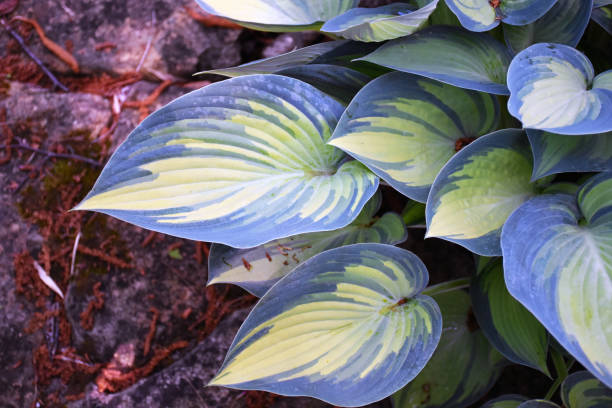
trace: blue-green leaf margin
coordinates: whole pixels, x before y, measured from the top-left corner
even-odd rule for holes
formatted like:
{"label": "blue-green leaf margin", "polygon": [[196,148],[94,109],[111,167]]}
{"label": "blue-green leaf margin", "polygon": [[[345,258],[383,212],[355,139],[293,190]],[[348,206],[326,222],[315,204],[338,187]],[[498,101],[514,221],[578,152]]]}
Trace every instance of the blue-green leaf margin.
{"label": "blue-green leaf margin", "polygon": [[[430,339],[418,338],[413,340],[409,348],[387,362],[385,366],[376,369],[365,378],[359,378],[359,369],[355,369],[356,375],[334,381],[326,381],[326,377],[321,377],[312,382],[307,378],[298,378],[286,381],[278,381],[275,376],[228,386],[237,389],[256,389],[288,396],[298,396],[309,395],[336,405],[351,407],[356,407],[380,400],[398,390],[415,377],[431,357],[440,339],[442,328],[442,319],[439,307],[431,297],[418,294],[427,286],[428,280],[427,268],[417,256],[410,252],[393,246],[381,244],[355,244],[326,251],[306,261],[274,285],[259,301],[236,335],[220,371],[256,338],[252,338],[241,345],[242,339],[254,329],[281,312],[301,303],[303,296],[310,296],[316,299],[319,294],[334,293],[336,286],[329,266],[333,266],[336,271],[349,265],[360,259],[363,253],[370,253],[370,260],[378,264],[367,266],[376,268],[393,279],[393,275],[390,270],[385,270],[384,259],[391,258],[403,264],[407,278],[413,282],[410,295],[403,294],[418,302],[433,316]],[[390,369],[398,373],[392,378],[388,377]],[[383,285],[379,284],[376,290],[387,291]],[[369,280],[364,276],[359,280],[364,284]],[[371,341],[376,341],[375,335]]]}

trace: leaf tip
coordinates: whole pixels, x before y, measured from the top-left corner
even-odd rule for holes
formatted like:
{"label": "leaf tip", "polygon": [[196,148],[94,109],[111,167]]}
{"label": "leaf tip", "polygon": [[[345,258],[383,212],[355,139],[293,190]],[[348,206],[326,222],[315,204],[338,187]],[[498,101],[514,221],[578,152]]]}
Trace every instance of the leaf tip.
{"label": "leaf tip", "polygon": [[426,224],[426,232],[424,237],[425,239],[430,238],[439,238],[445,236],[445,235],[440,229],[438,226],[438,223],[435,222],[435,218],[432,218],[432,220]]}
{"label": "leaf tip", "polygon": [[90,202],[91,201],[89,198],[85,198],[78,204],[69,210],[68,209],[69,212],[78,211],[90,210],[93,209]]}
{"label": "leaf tip", "polygon": [[221,380],[220,379],[221,375],[223,372],[221,371],[211,379],[206,386],[206,387],[217,386],[225,386],[229,384],[227,384]]}

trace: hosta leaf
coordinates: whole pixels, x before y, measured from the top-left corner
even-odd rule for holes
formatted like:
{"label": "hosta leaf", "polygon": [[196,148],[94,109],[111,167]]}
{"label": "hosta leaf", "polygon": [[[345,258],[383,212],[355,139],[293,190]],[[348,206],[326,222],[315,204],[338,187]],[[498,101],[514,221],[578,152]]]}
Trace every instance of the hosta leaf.
{"label": "hosta leaf", "polygon": [[539,19],[530,24],[521,26],[503,25],[504,32],[504,36],[509,47],[516,53],[536,43],[549,42],[564,44],[571,46],[576,46],[580,40],[587,26],[591,16],[591,4],[592,0],[558,0],[556,4],[544,15]]}
{"label": "hosta leaf", "polygon": [[333,50],[338,47],[347,43],[346,39],[345,40],[333,41],[325,42],[301,48],[287,53],[272,57],[258,60],[238,66],[201,72],[198,74],[216,74],[231,77],[235,77],[244,75],[263,74],[268,74],[277,72],[281,70],[301,66],[309,63],[328,52]]}
{"label": "hosta leaf", "polygon": [[594,0],[593,3],[593,7],[596,8],[602,7],[605,6],[612,4],[612,0]]}
{"label": "hosta leaf", "polygon": [[537,130],[527,129],[527,134],[529,138],[534,157],[534,167],[533,180],[552,174],[567,172],[589,172],[612,171],[612,132],[592,135],[572,136],[555,134]]}
{"label": "hosta leaf", "polygon": [[463,26],[472,31],[487,31],[497,26],[502,21],[507,24],[516,25],[523,25],[528,24],[543,16],[558,0],[501,0],[498,7],[494,7],[492,1],[486,0],[446,0],[446,3],[449,7],[457,16]]}
{"label": "hosta leaf", "polygon": [[593,9],[591,18],[605,30],[612,35],[612,7],[602,7]]}
{"label": "hosta leaf", "polygon": [[247,27],[268,31],[298,31],[306,29],[318,28],[320,24],[358,5],[359,0],[310,0],[306,3],[302,0],[196,0],[199,5],[208,13],[226,18],[239,23]]}
{"label": "hosta leaf", "polygon": [[561,387],[561,395],[564,405],[570,408],[603,408],[612,406],[612,390],[604,385],[591,374],[586,371],[580,371],[572,374],[566,378]]}
{"label": "hosta leaf", "polygon": [[295,79],[274,75],[255,75],[235,78],[208,86],[178,99],[153,114],[139,125],[111,158],[94,187],[77,209],[99,211],[146,228],[185,238],[222,243],[237,247],[252,247],[271,240],[300,233],[337,229],[353,221],[377,187],[377,178],[356,161],[342,163],[344,156],[341,151],[325,144],[343,110],[342,105],[313,87]]}
{"label": "hosta leaf", "polygon": [[506,72],[512,58],[510,53],[505,46],[489,35],[467,31],[459,27],[439,26],[433,26],[422,30],[410,36],[390,41],[370,54],[360,59],[401,71],[420,75],[463,88],[497,94],[509,94],[506,84]]}
{"label": "hosta leaf", "polygon": [[409,35],[420,29],[426,24],[429,17],[436,8],[438,0],[434,0],[418,10],[414,11],[411,5],[404,3],[395,3],[375,8],[354,8],[328,21],[322,26],[321,31],[334,34],[344,38],[367,42],[378,42]]}
{"label": "hosta leaf", "polygon": [[443,333],[437,349],[428,364],[415,379],[393,396],[393,408],[426,408],[431,407],[460,408],[469,406],[479,400],[498,379],[504,364],[503,358],[487,341],[482,332],[472,325],[473,316],[471,316],[469,295],[462,291],[453,291],[433,296],[442,311]]}
{"label": "hosta leaf", "polygon": [[363,163],[401,193],[417,201],[425,202],[431,184],[440,170],[462,145],[495,129],[499,121],[499,107],[495,96],[467,90],[413,75],[395,72],[380,77],[370,83],[356,95],[343,115],[329,143],[343,150]]}
{"label": "hosta leaf", "polygon": [[[448,25],[461,27],[461,23],[456,16],[450,9],[447,5],[445,1],[439,1],[435,11],[432,14],[430,18],[430,25]],[[418,2],[420,6],[421,2]]]}
{"label": "hosta leaf", "polygon": [[347,66],[354,65],[353,60],[354,60],[370,53],[378,48],[381,45],[377,43],[367,43],[345,40],[341,40],[344,42],[333,49],[328,51],[314,59],[311,63],[316,64],[330,64]]}
{"label": "hosta leaf", "polygon": [[422,262],[413,253],[389,245],[373,244],[356,244],[326,251],[306,261],[270,289],[254,308],[240,329],[229,350],[223,365],[211,384],[241,389],[259,389],[285,395],[308,395],[340,406],[360,406],[379,400],[396,391],[416,376],[430,358],[440,338],[442,323],[439,307],[432,298],[419,294],[427,284],[428,274]]}
{"label": "hosta leaf", "polygon": [[579,188],[579,185],[571,182],[557,182],[548,186],[542,190],[541,194],[572,194],[570,195],[576,194]]}
{"label": "hosta leaf", "polygon": [[556,403],[546,400],[531,400],[524,402],[519,405],[518,408],[562,408],[560,407]]}
{"label": "hosta leaf", "polygon": [[612,131],[612,70],[603,73],[594,78],[593,67],[588,59],[576,49],[562,44],[540,43],[521,51],[514,59],[510,65],[508,73],[508,85],[511,95],[508,105],[509,112],[521,121],[525,128],[533,128],[561,134],[592,134]]}
{"label": "hosta leaf", "polygon": [[586,182],[576,197],[568,195],[546,195],[531,199],[511,215],[503,229],[502,238],[505,278],[509,292],[537,317],[562,346],[584,366],[608,386],[612,385],[612,282],[612,173],[602,173]]}
{"label": "hosta leaf", "polygon": [[422,203],[416,201],[410,200],[403,209],[402,214],[402,218],[404,222],[407,227],[415,227],[425,228],[425,205]]}
{"label": "hosta leaf", "polygon": [[520,395],[512,394],[507,394],[499,397],[486,403],[482,408],[516,408],[520,406],[520,404],[528,400],[527,398]]}
{"label": "hosta leaf", "polygon": [[379,218],[375,216],[381,202],[381,195],[376,193],[366,205],[357,219],[347,227],[332,231],[304,234],[273,241],[257,247],[248,249],[237,249],[219,244],[212,244],[209,259],[209,284],[220,283],[232,283],[240,286],[259,297],[263,296],[270,287],[281,278],[289,273],[300,263],[321,252],[348,244],[371,242],[389,244],[395,244],[405,241],[407,234],[406,229],[399,215],[389,212]]}
{"label": "hosta leaf", "polygon": [[345,43],[323,54],[312,61],[311,64],[328,64],[344,66],[357,70],[373,78],[381,75],[390,71],[389,69],[364,61],[355,61],[355,59],[362,57],[370,53],[379,47],[381,43],[376,43],[372,42],[368,43],[360,42],[356,41],[344,40]]}
{"label": "hosta leaf", "polygon": [[426,212],[428,229],[427,237],[439,237],[457,243],[478,254],[488,256],[501,255],[500,241],[501,229],[508,216],[525,201],[536,193],[535,185],[530,184],[532,169],[532,160],[527,139],[522,130],[506,129],[482,137],[464,148],[449,161],[436,177],[427,200]]}
{"label": "hosta leaf", "polygon": [[473,278],[470,290],[475,315],[482,330],[493,346],[507,358],[516,363],[525,365],[539,370],[549,376],[546,363],[547,357],[548,340],[546,331],[534,316],[510,295],[505,285],[501,258],[488,263],[482,272]]}
{"label": "hosta leaf", "polygon": [[349,103],[358,91],[372,79],[369,76],[347,67],[327,64],[311,64],[285,69],[277,72],[277,74],[291,77],[313,85],[320,90],[344,103]]}

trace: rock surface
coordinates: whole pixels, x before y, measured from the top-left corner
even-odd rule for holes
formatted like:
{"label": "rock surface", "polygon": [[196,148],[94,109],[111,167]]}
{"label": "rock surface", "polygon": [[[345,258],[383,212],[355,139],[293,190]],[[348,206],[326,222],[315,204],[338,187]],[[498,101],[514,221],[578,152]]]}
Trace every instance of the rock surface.
{"label": "rock surface", "polygon": [[96,408],[100,407],[117,408],[145,407],[156,408],[185,408],[230,407],[233,402],[238,400],[241,392],[220,388],[206,388],[205,386],[212,378],[222,362],[224,355],[241,323],[246,316],[247,310],[241,310],[233,313],[210,335],[184,356],[167,368],[156,374],[142,380],[124,391],[114,394],[99,393],[94,386],[90,387],[83,400],[70,404],[69,408]]}
{"label": "rock surface", "polygon": [[[207,308],[204,291],[207,274],[205,265],[199,265],[191,256],[196,244],[161,236],[145,248],[141,244],[149,233],[116,220],[109,220],[109,228],[119,231],[120,237],[134,257],[129,268],[113,268],[109,271],[87,269],[78,256],[74,277],[68,288],[65,303],[68,318],[72,325],[74,345],[79,352],[86,353],[97,362],[109,361],[119,346],[131,345],[136,351],[135,366],[144,363],[143,347],[152,321],[157,314],[155,332],[151,340],[151,345],[168,345],[178,339],[189,338],[189,327],[195,320],[195,314]],[[93,314],[93,325],[89,328],[82,327],[82,315],[92,300],[95,284],[104,297],[104,306]],[[167,249],[170,245],[183,244],[173,252]]]}
{"label": "rock surface", "polygon": [[16,294],[16,286],[14,277],[13,262],[13,256],[40,244],[40,238],[34,229],[22,221],[16,209],[11,203],[11,195],[2,192],[9,181],[10,165],[0,166],[0,238],[0,315],[0,368],[0,406],[10,408],[30,407],[35,399],[35,390],[33,386],[35,375],[31,355],[32,350],[41,340],[41,333],[26,334],[25,330],[31,315],[34,311],[33,305]]}
{"label": "rock surface", "polygon": [[0,109],[5,108],[7,117],[13,123],[30,123],[44,130],[48,138],[48,142],[58,142],[62,137],[75,132],[86,132],[92,135],[92,139],[98,135],[111,118],[110,102],[101,96],[87,93],[56,93],[40,87],[12,82],[5,99],[0,99]]}
{"label": "rock surface", "polygon": [[[193,0],[159,0],[147,2],[136,0],[66,0],[58,1],[22,0],[15,13],[38,21],[47,36],[56,43],[71,51],[80,66],[80,73],[87,74],[102,72],[121,74],[135,71],[150,41],[151,46],[143,66],[144,70],[157,77],[171,76],[188,77],[199,70],[235,65],[240,62],[240,44],[236,42],[241,30],[203,26],[188,15],[186,7],[196,10],[197,6]],[[44,48],[40,40],[34,35],[29,40],[29,45],[37,56],[55,72],[71,73],[70,67]],[[9,37],[4,30],[0,34],[0,49],[5,49]],[[204,67],[198,68],[199,61],[204,63]],[[24,23],[14,22],[14,27]]]}

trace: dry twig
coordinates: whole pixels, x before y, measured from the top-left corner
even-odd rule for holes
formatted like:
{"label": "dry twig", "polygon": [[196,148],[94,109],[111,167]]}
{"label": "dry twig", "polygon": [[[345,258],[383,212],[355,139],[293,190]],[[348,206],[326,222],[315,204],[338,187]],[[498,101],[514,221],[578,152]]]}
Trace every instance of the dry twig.
{"label": "dry twig", "polygon": [[102,165],[96,161],[92,159],[82,156],[76,154],[72,154],[56,153],[45,150],[32,147],[27,145],[19,144],[12,144],[8,145],[0,145],[0,149],[13,148],[30,151],[48,156],[50,158],[57,158],[70,159],[79,161],[84,162],[96,167],[101,167]]}
{"label": "dry twig", "polygon": [[143,350],[143,355],[146,356],[149,354],[151,343],[155,335],[157,324],[158,319],[160,314],[157,308],[151,306],[150,311],[153,315],[152,319],[150,324],[149,331],[145,339]]}
{"label": "dry twig", "polygon": [[15,39],[20,45],[24,51],[41,69],[53,83],[57,87],[63,91],[68,92],[68,88],[61,83],[50,71],[43,63],[27,46],[25,42],[21,36],[10,27],[4,19],[0,19],[0,23]]}
{"label": "dry twig", "polygon": [[20,16],[16,16],[11,19],[11,21],[15,20],[23,22],[32,25],[40,38],[44,46],[58,57],[68,65],[69,65],[73,72],[78,73],[79,71],[79,67],[78,63],[71,53],[47,37],[46,35],[36,20],[27,18]]}
{"label": "dry twig", "polygon": [[223,18],[207,13],[201,13],[194,10],[188,7],[185,7],[186,11],[191,18],[203,24],[208,27],[217,27],[235,29],[242,29],[245,28],[233,22]]}

